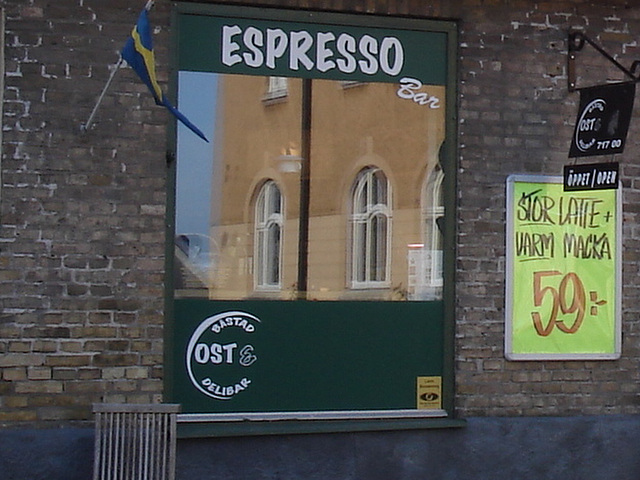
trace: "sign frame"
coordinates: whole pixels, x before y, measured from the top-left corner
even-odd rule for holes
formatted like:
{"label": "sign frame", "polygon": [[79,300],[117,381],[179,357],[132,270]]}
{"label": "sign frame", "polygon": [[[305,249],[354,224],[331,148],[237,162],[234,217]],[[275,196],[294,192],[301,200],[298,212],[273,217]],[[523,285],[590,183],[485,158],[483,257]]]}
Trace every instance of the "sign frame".
{"label": "sign frame", "polygon": [[[515,174],[508,176],[506,184],[507,219],[506,226],[505,319],[505,357],[511,361],[574,360],[615,360],[621,357],[621,296],[622,274],[622,198],[621,189],[583,192],[563,192],[563,177],[538,175]],[[516,210],[518,199],[515,192],[517,184],[529,184],[554,185],[563,196],[576,195],[614,195],[615,221],[612,233],[617,237],[611,242],[614,250],[611,261],[613,262],[613,290],[615,298],[606,300],[611,304],[608,308],[613,318],[608,320],[611,329],[608,333],[609,348],[598,351],[573,351],[534,349],[525,351],[523,338],[531,338],[534,330],[534,309],[530,313],[531,319],[523,315],[518,316],[518,307],[529,300],[517,302],[515,297],[517,288],[516,282],[529,281],[518,277],[517,271],[515,230],[517,225]],[[570,287],[561,290],[565,295],[559,315],[563,315],[566,310],[575,313],[566,303],[575,304],[577,284],[571,281],[580,276],[574,272],[568,274],[563,268],[568,268],[569,259],[563,265],[558,257],[553,263],[558,272],[548,272],[556,275],[541,278],[537,291],[534,284],[534,280],[530,281],[534,297],[536,291],[540,293],[538,305],[541,311],[538,320],[545,317],[543,309],[549,307],[548,293],[556,292],[552,296],[560,296],[554,286],[549,285],[543,286],[543,281],[553,282],[568,279],[565,285],[572,283]],[[570,330],[577,325],[575,321],[570,327],[560,319],[562,330],[555,328],[550,319],[542,335],[538,329],[537,335],[553,339],[552,335],[556,335],[556,344],[558,336],[576,332]],[[589,297],[589,307],[596,307],[601,304],[603,299]],[[567,291],[573,292],[573,302],[566,301]],[[529,337],[525,337],[523,331],[528,331]],[[576,261],[570,268],[576,269]],[[583,301],[582,310],[587,302]],[[540,322],[535,328],[540,329]]]}
{"label": "sign frame", "polygon": [[[178,417],[179,435],[183,437],[245,435],[320,432],[361,431],[454,427],[464,426],[464,421],[455,419],[454,404],[454,355],[455,329],[454,319],[455,303],[454,297],[455,213],[456,200],[455,183],[456,136],[457,124],[455,115],[457,91],[456,75],[457,27],[453,21],[417,19],[368,15],[330,13],[285,9],[266,9],[235,6],[193,4],[178,2],[172,13],[173,36],[172,65],[175,69],[172,75],[173,97],[177,95],[178,71],[184,60],[179,58],[180,16],[241,18],[307,24],[312,32],[314,24],[351,27],[357,32],[372,28],[398,30],[404,30],[414,35],[418,32],[445,34],[443,68],[445,72],[447,113],[445,119],[447,136],[441,152],[442,166],[445,171],[445,207],[448,213],[445,217],[445,259],[443,298],[442,302],[443,314],[441,354],[442,370],[437,393],[441,393],[439,408],[433,408],[435,404],[410,409],[297,411],[281,412],[267,411],[214,413],[186,411]],[[177,347],[178,317],[176,311],[176,300],[173,296],[173,241],[175,222],[175,161],[168,164],[167,240],[166,259],[165,346],[164,401],[176,401],[184,360]],[[176,126],[171,124],[169,132],[169,150],[176,152]],[[238,299],[232,309],[247,313],[246,301]],[[417,392],[412,390],[413,401],[417,404]],[[373,77],[372,81],[390,81]],[[418,389],[414,378],[412,389]],[[214,394],[226,395],[213,389]],[[315,303],[297,300],[291,302]],[[238,383],[244,385],[241,378]]]}
{"label": "sign frame", "polygon": [[572,191],[583,191],[609,189],[617,189],[619,186],[619,162],[609,162],[607,163],[584,164],[565,165],[563,172],[564,184],[564,188],[565,192]]}

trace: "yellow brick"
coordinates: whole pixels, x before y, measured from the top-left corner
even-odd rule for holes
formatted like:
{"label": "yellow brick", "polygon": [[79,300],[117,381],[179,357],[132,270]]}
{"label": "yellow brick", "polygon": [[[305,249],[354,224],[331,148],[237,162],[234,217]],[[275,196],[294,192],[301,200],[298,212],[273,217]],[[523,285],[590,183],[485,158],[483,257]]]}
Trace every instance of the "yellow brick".
{"label": "yellow brick", "polygon": [[6,408],[20,408],[28,406],[28,397],[22,396],[12,396],[10,397],[4,397],[3,403]]}
{"label": "yellow brick", "polygon": [[31,422],[36,420],[36,413],[31,411],[25,411],[22,410],[18,411],[0,411],[0,422]]}
{"label": "yellow brick", "polygon": [[27,375],[30,380],[50,380],[52,376],[52,372],[50,368],[42,367],[36,367],[28,369]]}
{"label": "yellow brick", "polygon": [[125,375],[125,367],[107,367],[102,370],[101,378],[107,380],[122,379]]}
{"label": "yellow brick", "polygon": [[10,342],[9,345],[9,352],[24,353],[29,353],[31,350],[31,346],[30,342],[18,341],[14,341],[16,342]]}
{"label": "yellow brick", "polygon": [[0,356],[0,367],[7,367],[30,366],[39,366],[44,364],[45,359],[45,355],[35,354],[12,354],[10,355],[6,355]]}
{"label": "yellow brick", "polygon": [[126,369],[126,378],[131,379],[141,379],[148,378],[149,374],[147,368],[141,367],[130,367]]}
{"label": "yellow brick", "polygon": [[47,380],[42,381],[35,381],[17,382],[15,385],[15,389],[16,393],[63,393],[63,386],[62,382],[53,381]]}
{"label": "yellow brick", "polygon": [[82,342],[67,341],[63,341],[60,346],[61,351],[75,353],[79,353],[83,352],[83,346]]}

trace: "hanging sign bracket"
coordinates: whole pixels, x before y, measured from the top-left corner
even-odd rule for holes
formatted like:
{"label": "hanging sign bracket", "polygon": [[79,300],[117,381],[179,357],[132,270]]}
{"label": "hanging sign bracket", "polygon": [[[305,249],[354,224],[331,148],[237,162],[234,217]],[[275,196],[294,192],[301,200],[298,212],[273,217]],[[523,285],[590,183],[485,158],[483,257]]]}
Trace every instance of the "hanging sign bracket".
{"label": "hanging sign bracket", "polygon": [[586,42],[612,63],[627,76],[631,78],[633,82],[640,82],[640,75],[635,74],[640,64],[639,60],[634,61],[630,69],[628,69],[621,64],[607,52],[585,34],[579,31],[570,31],[568,35],[568,89],[571,93],[576,90],[576,76],[575,65],[576,53],[582,50]]}

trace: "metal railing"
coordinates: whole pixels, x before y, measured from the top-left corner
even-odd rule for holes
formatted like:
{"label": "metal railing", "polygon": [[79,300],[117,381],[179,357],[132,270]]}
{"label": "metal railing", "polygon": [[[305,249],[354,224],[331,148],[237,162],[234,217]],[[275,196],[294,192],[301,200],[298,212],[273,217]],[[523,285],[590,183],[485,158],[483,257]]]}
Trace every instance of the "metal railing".
{"label": "metal railing", "polygon": [[176,420],[180,407],[173,404],[94,404],[95,422],[94,480],[175,480],[176,436]]}

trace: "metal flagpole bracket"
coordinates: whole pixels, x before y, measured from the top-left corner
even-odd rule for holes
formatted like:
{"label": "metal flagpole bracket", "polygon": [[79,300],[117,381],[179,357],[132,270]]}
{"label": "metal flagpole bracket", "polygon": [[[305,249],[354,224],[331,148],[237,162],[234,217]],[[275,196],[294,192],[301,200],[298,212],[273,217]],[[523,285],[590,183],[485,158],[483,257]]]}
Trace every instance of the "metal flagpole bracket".
{"label": "metal flagpole bracket", "polygon": [[115,76],[115,75],[123,64],[126,61],[120,56],[118,61],[111,69],[110,75],[96,103],[93,108],[91,113],[85,124],[81,125],[81,130],[83,133],[88,131],[91,127],[93,123],[93,120],[99,107],[103,100],[105,95]]}
{"label": "metal flagpole bracket", "polygon": [[568,61],[567,65],[568,77],[568,89],[571,93],[576,90],[576,74],[575,67],[576,53],[582,50],[586,42],[590,45],[603,56],[616,66],[621,71],[635,82],[640,81],[640,75],[636,75],[636,71],[640,65],[640,60],[635,60],[629,70],[621,64],[607,52],[581,31],[569,31],[568,36]]}
{"label": "metal flagpole bracket", "polygon": [[[121,67],[126,63],[124,59],[120,56],[117,62],[114,66],[110,68],[111,70],[109,77],[104,87],[85,124],[83,124],[79,127],[82,133],[86,133],[91,128],[93,121],[98,109],[102,102],[106,93],[110,86],[116,74]],[[154,0],[148,0],[145,5],[144,9],[148,11],[154,6]]]}

